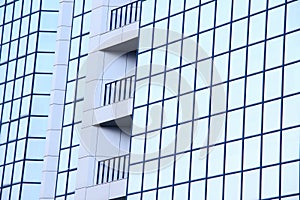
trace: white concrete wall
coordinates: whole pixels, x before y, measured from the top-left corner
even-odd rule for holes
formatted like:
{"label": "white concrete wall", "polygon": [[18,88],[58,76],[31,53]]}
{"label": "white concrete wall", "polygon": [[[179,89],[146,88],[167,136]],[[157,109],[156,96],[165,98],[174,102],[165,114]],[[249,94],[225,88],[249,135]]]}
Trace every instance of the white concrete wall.
{"label": "white concrete wall", "polygon": [[61,133],[63,116],[63,112],[65,92],[69,53],[70,38],[72,18],[73,6],[73,0],[60,0],[59,15],[59,20],[57,30],[56,48],[55,55],[55,61],[53,69],[53,79],[52,83],[50,106],[49,119],[48,127],[46,135],[46,148],[44,158],[44,164],[42,177],[41,184],[41,188],[40,199],[43,200],[50,199],[54,199],[55,195],[55,191],[57,171]]}
{"label": "white concrete wall", "polygon": [[[129,152],[129,147],[130,137],[122,132],[119,128],[107,127],[102,127],[95,125],[96,119],[94,113],[95,110],[103,105],[103,91],[105,83],[132,75],[133,75],[136,63],[136,57],[135,52],[128,53],[128,49],[120,48],[117,46],[127,41],[135,46],[131,41],[137,40],[138,32],[137,27],[138,22],[113,31],[109,31],[110,19],[110,10],[133,1],[131,0],[93,0],[91,18],[89,54],[85,66],[86,70],[85,91],[82,119],[81,140],[78,162],[77,179],[75,199],[108,199],[112,197],[116,197],[125,195],[126,184],[126,180],[118,181],[115,183],[110,183],[103,185],[96,185],[96,173],[98,161],[122,155]],[[113,44],[114,49],[109,49],[109,45],[103,48],[105,44]],[[114,194],[111,197],[110,193]],[[114,41],[112,43],[108,40]],[[110,189],[105,189],[107,187]]]}

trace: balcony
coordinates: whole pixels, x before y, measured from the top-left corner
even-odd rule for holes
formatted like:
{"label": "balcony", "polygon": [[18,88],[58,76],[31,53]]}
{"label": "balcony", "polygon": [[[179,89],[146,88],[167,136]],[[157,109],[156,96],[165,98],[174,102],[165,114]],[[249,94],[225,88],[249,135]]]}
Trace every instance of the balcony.
{"label": "balcony", "polygon": [[128,99],[133,97],[133,87],[134,75],[122,79],[111,82],[105,84],[104,99],[104,106],[114,103],[120,102],[120,101]]}
{"label": "balcony", "polygon": [[106,160],[100,161],[98,163],[97,175],[96,184],[103,184],[120,180],[125,179],[127,178],[128,174],[128,168],[129,154],[128,154],[118,157],[111,158]]}
{"label": "balcony", "polygon": [[114,9],[112,10],[111,11],[110,26],[110,30],[113,30],[124,26],[130,24],[139,20],[140,2],[141,4],[140,0],[133,2],[130,3]]}
{"label": "balcony", "polygon": [[127,52],[135,50],[138,48],[138,35],[139,25],[138,23],[140,14],[141,0],[138,0],[116,8],[110,11],[109,17],[110,19],[109,23],[108,32],[103,33],[100,37],[100,49],[98,50],[105,51],[125,51]]}
{"label": "balcony", "polygon": [[104,87],[103,106],[94,110],[95,118],[94,125],[99,125],[105,127],[120,127],[124,128],[130,132],[132,121],[131,114],[132,116],[132,109],[134,88],[134,84],[135,76],[128,76],[130,77],[123,78],[112,82],[106,83]]}

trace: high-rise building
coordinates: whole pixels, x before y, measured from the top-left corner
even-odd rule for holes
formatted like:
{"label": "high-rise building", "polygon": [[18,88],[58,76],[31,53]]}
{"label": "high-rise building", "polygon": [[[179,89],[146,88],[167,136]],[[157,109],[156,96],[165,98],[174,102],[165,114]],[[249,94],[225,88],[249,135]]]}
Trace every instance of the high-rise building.
{"label": "high-rise building", "polygon": [[284,199],[299,199],[299,164],[300,85],[297,77],[300,73],[299,54],[300,35],[299,28],[300,23],[295,16],[299,16],[300,6],[299,1],[224,0],[210,1],[187,0],[171,1],[147,0],[142,2],[142,11],[139,28],[140,37],[133,109],[133,128],[131,136],[131,143],[127,195],[129,200],[144,199]]}
{"label": "high-rise building", "polygon": [[51,199],[151,200],[250,199],[299,199],[300,193],[300,32],[300,4],[298,0],[96,0],[2,0],[0,4],[0,170],[0,199],[42,200]]}
{"label": "high-rise building", "polygon": [[0,3],[0,116],[0,199],[38,199],[42,174],[47,124],[47,118],[49,110],[50,93],[55,49],[55,41],[57,29],[58,1],[18,0],[1,0]]}

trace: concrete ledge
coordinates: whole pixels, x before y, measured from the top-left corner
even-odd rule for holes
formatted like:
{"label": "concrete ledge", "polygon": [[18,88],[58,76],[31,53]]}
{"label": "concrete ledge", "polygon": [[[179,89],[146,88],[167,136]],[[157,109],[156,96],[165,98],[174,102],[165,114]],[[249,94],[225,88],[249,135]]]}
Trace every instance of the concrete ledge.
{"label": "concrete ledge", "polygon": [[93,125],[108,126],[123,126],[121,127],[131,126],[131,118],[132,112],[133,100],[131,97],[130,99],[124,100],[117,103],[112,104],[98,108],[94,110],[94,118]]}
{"label": "concrete ledge", "polygon": [[91,200],[105,200],[114,199],[126,196],[126,191],[127,179],[124,179],[100,185],[96,185],[87,189],[86,198],[86,199]]}
{"label": "concrete ledge", "polygon": [[100,49],[98,50],[105,51],[125,51],[127,52],[135,50],[138,48],[138,32],[139,28],[138,26],[138,22],[133,22],[135,23],[130,24],[114,30],[104,33],[100,36]]}

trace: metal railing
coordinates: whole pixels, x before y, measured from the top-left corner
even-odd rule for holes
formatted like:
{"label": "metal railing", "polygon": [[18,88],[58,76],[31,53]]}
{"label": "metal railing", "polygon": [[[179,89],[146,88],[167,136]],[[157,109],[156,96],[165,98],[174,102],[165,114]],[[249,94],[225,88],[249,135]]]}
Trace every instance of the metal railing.
{"label": "metal railing", "polygon": [[138,20],[139,16],[140,6],[140,0],[135,1],[112,10],[111,10],[110,29],[111,30],[113,30],[129,24],[134,22]]}
{"label": "metal railing", "polygon": [[118,157],[116,157],[109,159],[101,161],[98,161],[97,178],[96,183],[98,184],[102,184],[127,178],[128,177],[129,155],[130,154],[128,154]]}
{"label": "metal railing", "polygon": [[135,75],[111,82],[105,84],[104,97],[104,101],[103,105],[105,106],[114,103],[134,97],[133,96],[133,83]]}

